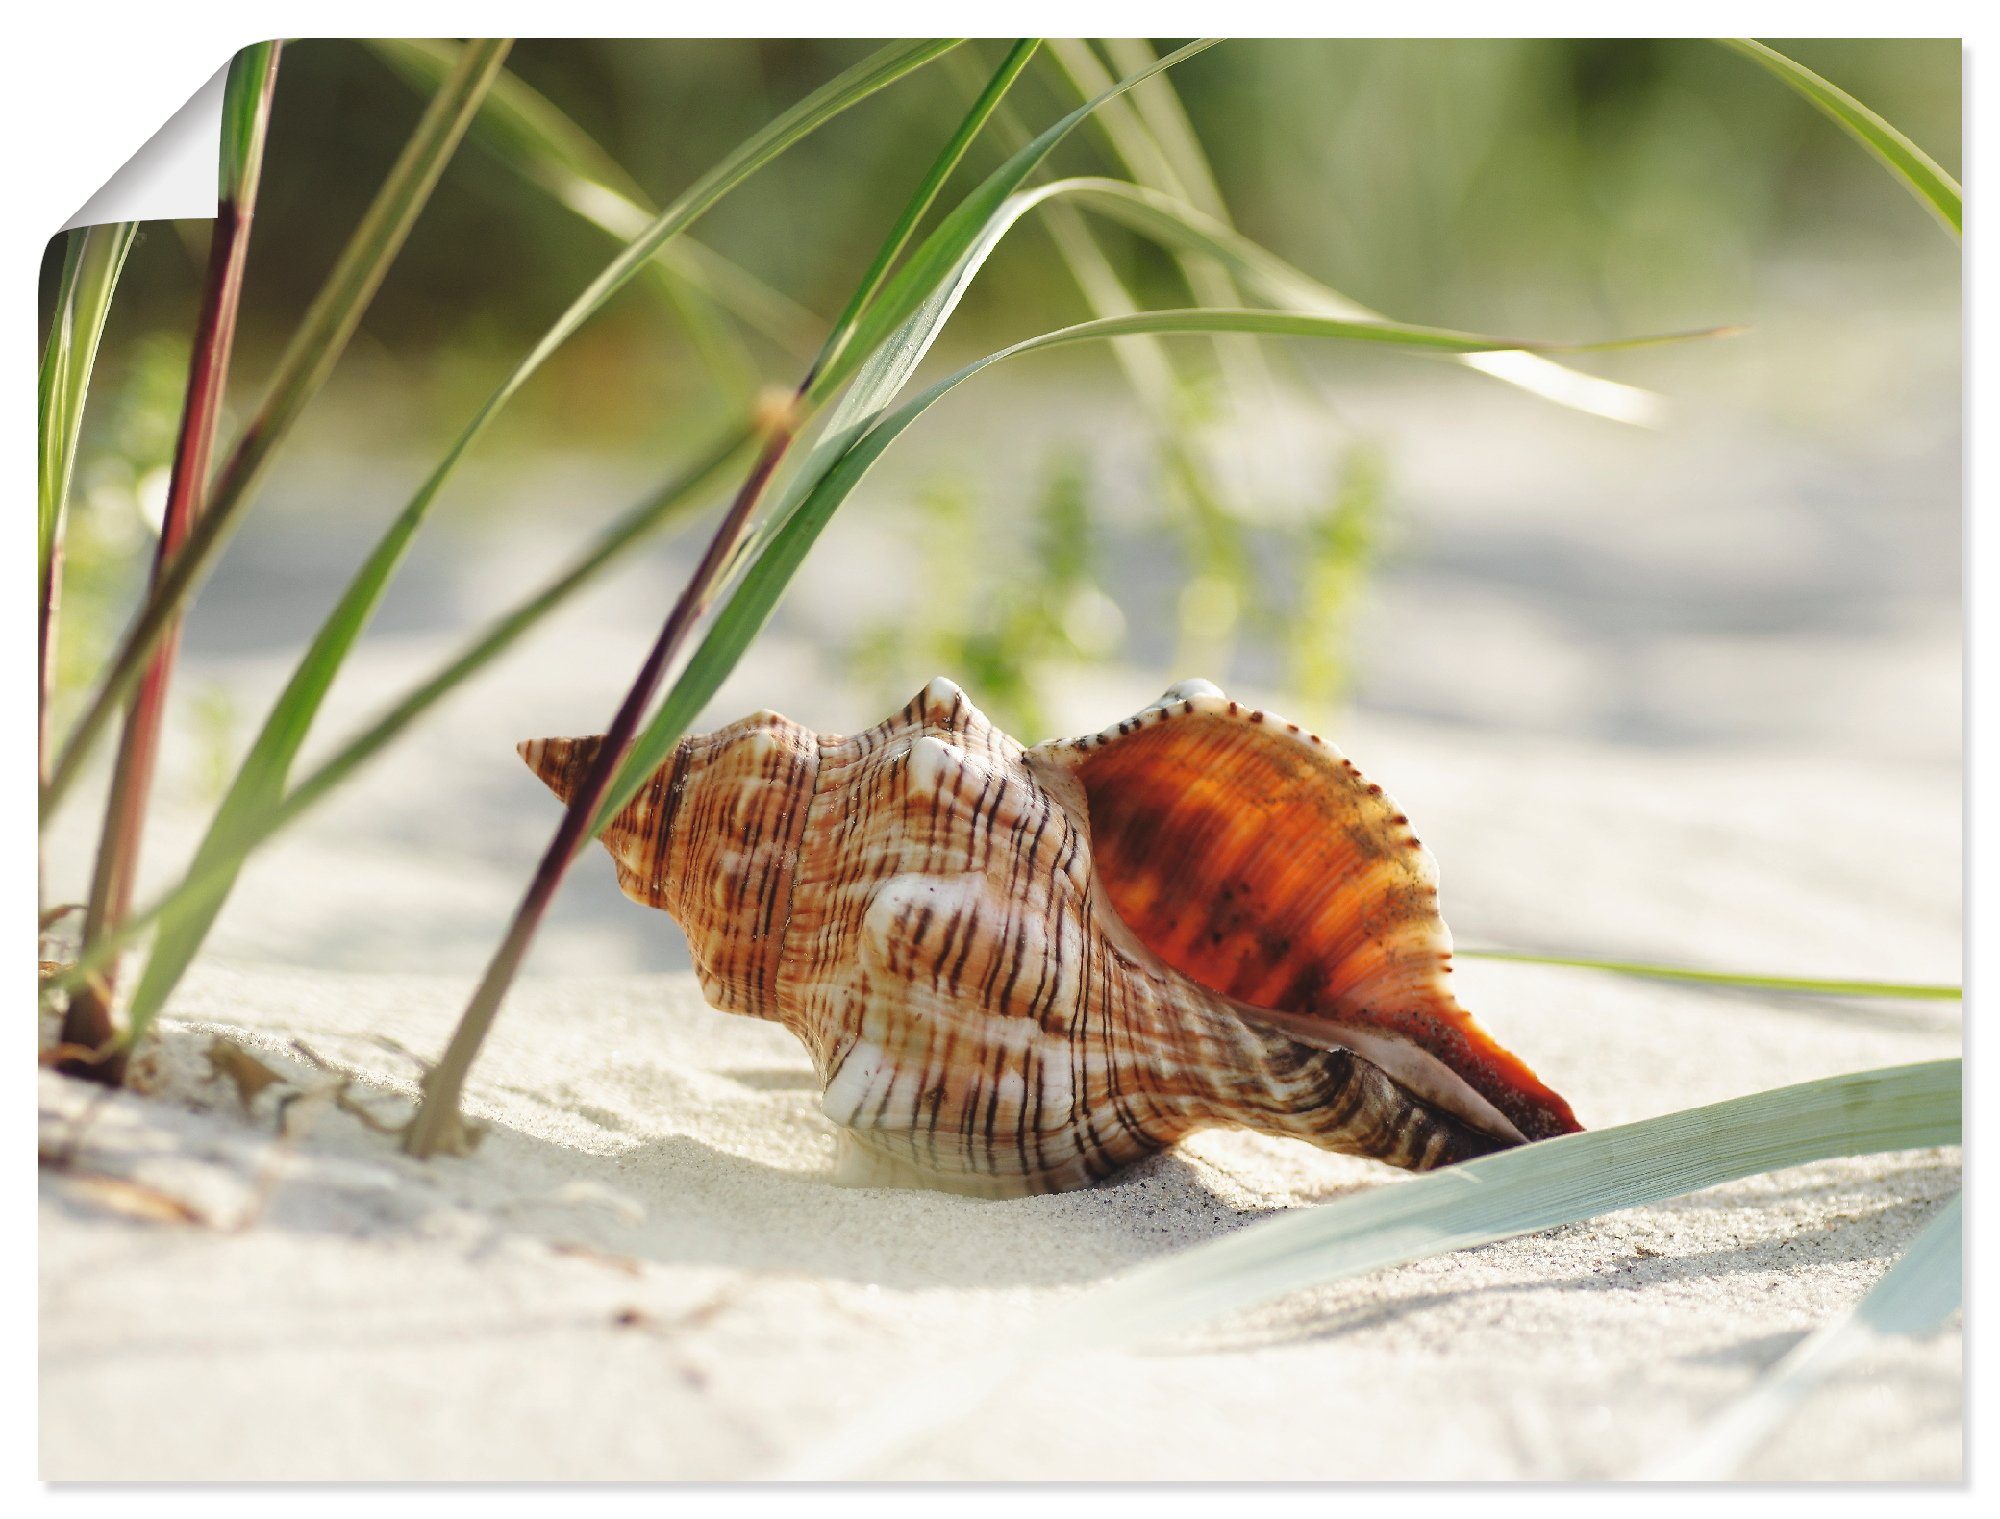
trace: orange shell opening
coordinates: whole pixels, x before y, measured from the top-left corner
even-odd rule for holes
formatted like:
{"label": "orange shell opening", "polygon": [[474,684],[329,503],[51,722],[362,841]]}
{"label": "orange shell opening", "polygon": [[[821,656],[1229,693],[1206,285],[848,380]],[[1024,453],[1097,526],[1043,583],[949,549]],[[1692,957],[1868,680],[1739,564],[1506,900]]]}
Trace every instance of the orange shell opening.
{"label": "orange shell opening", "polygon": [[1438,909],[1435,866],[1394,803],[1330,745],[1286,722],[1211,696],[1152,708],[1100,738],[1077,741],[1077,773],[1087,794],[1097,878],[1114,909],[1143,944],[1172,968],[1239,1002],[1301,1019],[1324,1020],[1333,1043],[1342,1025],[1408,1040],[1453,1071],[1532,1141],[1581,1129],[1568,1104],[1474,1021],[1448,989],[1451,940]]}

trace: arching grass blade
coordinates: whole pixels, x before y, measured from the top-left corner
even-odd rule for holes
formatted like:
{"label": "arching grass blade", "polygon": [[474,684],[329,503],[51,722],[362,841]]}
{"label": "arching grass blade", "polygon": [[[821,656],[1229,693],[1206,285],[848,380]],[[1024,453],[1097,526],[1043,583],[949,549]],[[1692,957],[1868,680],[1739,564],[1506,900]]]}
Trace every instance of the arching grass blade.
{"label": "arching grass blade", "polygon": [[[1196,207],[1144,187],[1106,178],[1080,177],[1046,188],[1094,213],[1106,215],[1167,246],[1198,250],[1219,261],[1261,299],[1285,308],[1364,320],[1386,320],[1381,314],[1328,287]],[[1633,425],[1655,424],[1663,406],[1658,396],[1642,388],[1589,375],[1560,364],[1543,353],[1515,351],[1465,354],[1456,361],[1511,385],[1573,409]]]}
{"label": "arching grass blade", "polygon": [[1962,190],[1957,181],[1906,136],[1873,110],[1802,64],[1751,38],[1722,38],[1721,44],[1754,61],[1796,91],[1855,138],[1956,236],[1962,235]]}

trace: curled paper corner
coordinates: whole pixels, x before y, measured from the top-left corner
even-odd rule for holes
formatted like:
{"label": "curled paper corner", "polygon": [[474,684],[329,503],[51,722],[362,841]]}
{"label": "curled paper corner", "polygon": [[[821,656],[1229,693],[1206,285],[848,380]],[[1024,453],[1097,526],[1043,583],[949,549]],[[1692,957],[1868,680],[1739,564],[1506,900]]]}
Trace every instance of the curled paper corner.
{"label": "curled paper corner", "polygon": [[120,222],[213,218],[218,212],[218,173],[224,89],[228,68],[227,62],[108,179],[60,229],[65,232],[83,226]]}

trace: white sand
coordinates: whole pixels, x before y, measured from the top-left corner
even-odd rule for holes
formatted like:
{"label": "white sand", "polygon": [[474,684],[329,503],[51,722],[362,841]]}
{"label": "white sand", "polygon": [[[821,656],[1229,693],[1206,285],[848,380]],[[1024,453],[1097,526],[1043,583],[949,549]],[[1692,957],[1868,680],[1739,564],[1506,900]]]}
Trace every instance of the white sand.
{"label": "white sand", "polygon": [[[478,1069],[474,1107],[494,1130],[473,1160],[418,1164],[322,1098],[294,1111],[295,1143],[274,1139],[274,1087],[242,1115],[227,1084],[203,1082],[208,1041],[227,1032],[312,1088],[325,1080],[285,1048],[294,1036],[364,1082],[374,1112],[403,1114],[410,1067],[370,1036],[436,1048],[464,991],[461,981],[209,970],[190,979],[162,1045],[157,1095],[93,1100],[81,1085],[44,1076],[44,1145],[69,1151],[68,1171],[44,1169],[41,1465],[45,1478],[725,1478],[763,1475],[905,1377],[1000,1344],[1032,1314],[1132,1263],[1396,1175],[1369,1164],[1246,1135],[1208,1135],[1098,1191],[1009,1202],[838,1188],[820,1178],[833,1148],[802,1052],[780,1028],[709,1012],[684,976],[546,980],[523,985]],[[1855,1301],[1960,1180],[1956,1151],[1816,1165],[1287,1299],[1188,1342],[1032,1369],[978,1412],[870,1474],[914,1478],[1616,1477],[1671,1448],[1804,1333]],[[1463,989],[1600,1124],[1830,1072],[1955,1052],[1956,1019],[1918,1012],[1775,1012],[1739,1001],[1546,970],[1465,963]],[[1961,1469],[1957,1330],[1892,1346],[1812,1403],[1748,1476],[1954,1479]],[[98,1176],[126,1178],[186,1204],[195,1222],[140,1219]]]}

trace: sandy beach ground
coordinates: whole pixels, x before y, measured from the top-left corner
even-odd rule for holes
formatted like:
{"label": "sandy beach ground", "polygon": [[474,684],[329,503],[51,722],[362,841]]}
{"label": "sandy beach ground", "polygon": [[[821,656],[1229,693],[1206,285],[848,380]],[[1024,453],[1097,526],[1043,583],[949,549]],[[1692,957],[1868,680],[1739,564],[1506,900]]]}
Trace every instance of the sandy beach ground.
{"label": "sandy beach ground", "polygon": [[[719,1478],[767,1476],[905,1383],[1005,1343],[1036,1316],[1127,1267],[1271,1214],[1400,1180],[1385,1168],[1245,1135],[1210,1133],[1092,1192],[999,1203],[830,1185],[832,1142],[803,1052],[783,1030],[703,1008],[672,924],[619,898],[601,857],[579,868],[473,1078],[471,1104],[491,1135],[471,1160],[415,1164],[366,1123],[406,1117],[419,1055],[439,1049],[555,818],[551,801],[510,752],[519,737],[599,729],[691,544],[682,539],[593,592],[253,866],[162,1028],[148,1092],[111,1096],[42,1076],[41,1465],[45,1478]],[[1719,404],[1654,437],[1557,416],[1470,377],[1449,375],[1442,399],[1356,402],[1395,443],[1404,536],[1362,616],[1359,700],[1328,733],[1399,798],[1441,863],[1445,911],[1461,941],[1806,975],[1958,981],[1961,943],[1957,436],[1955,347],[1945,344],[1862,440],[1812,417],[1746,422]],[[1668,1453],[1808,1332],[1853,1305],[1961,1182],[1956,1150],[1820,1164],[1291,1297],[1188,1338],[1026,1367],[980,1408],[857,1474],[901,1478],[1612,1478]],[[1466,959],[1460,995],[1598,1126],[1840,1071],[1959,1053],[1957,1005],[1781,999]],[[1743,1474],[1754,1478],[1952,1480],[1962,1471],[1960,1328],[1882,1347],[1813,1399]],[[326,732],[347,729],[456,645],[470,616],[536,579],[585,524],[528,518],[489,539],[443,525],[330,704]],[[837,639],[857,582],[894,581],[888,507],[832,532],[779,621],[709,711],[719,721],[767,704],[834,732],[869,725],[891,705],[846,679]],[[319,610],[319,590],[273,604],[257,573],[300,562],[320,500],[302,469],[272,487],[295,505],[236,551],[189,628],[189,679],[223,682],[258,714]],[[1099,729],[1183,674],[1139,657],[1053,691],[1069,731]],[[199,833],[205,800],[180,734],[145,875],[164,885]],[[285,1078],[244,1104],[210,1066],[218,1037],[254,1052]],[[94,818],[73,808],[51,848],[51,898],[75,889]],[[886,505],[940,457],[918,449],[879,485]],[[551,475],[512,488],[548,501],[576,482]],[[1238,694],[1285,710],[1252,668]],[[588,493],[608,513],[625,498],[600,478]],[[969,418],[955,446],[992,458]]]}

